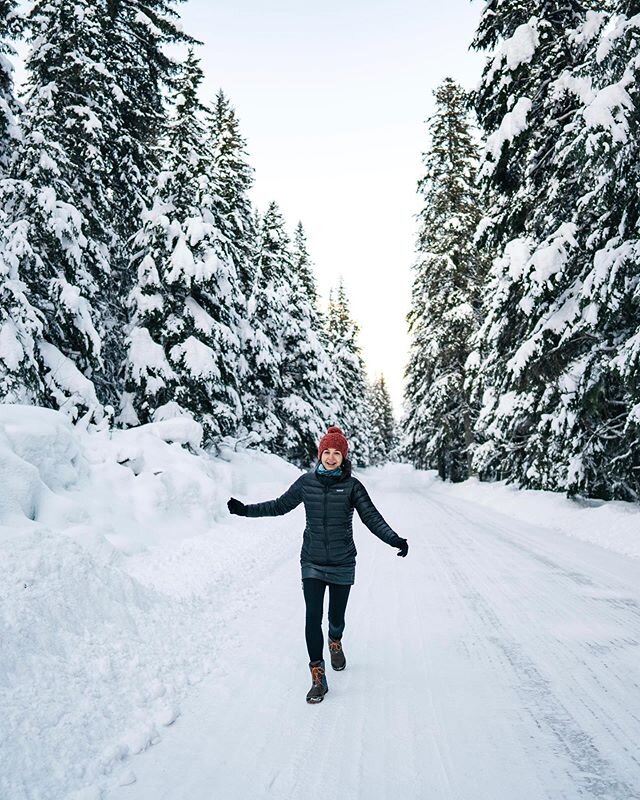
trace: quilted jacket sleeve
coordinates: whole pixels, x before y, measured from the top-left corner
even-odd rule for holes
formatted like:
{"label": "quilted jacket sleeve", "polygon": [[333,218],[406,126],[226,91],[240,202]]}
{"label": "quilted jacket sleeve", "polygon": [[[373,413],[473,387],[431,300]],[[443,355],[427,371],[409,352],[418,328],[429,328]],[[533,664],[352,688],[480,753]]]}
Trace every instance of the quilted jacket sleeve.
{"label": "quilted jacket sleeve", "polygon": [[285,493],[276,499],[255,504],[250,504],[246,505],[247,517],[277,516],[286,514],[298,506],[302,501],[302,484],[305,476],[301,475],[289,488]]}
{"label": "quilted jacket sleeve", "polygon": [[391,528],[384,519],[372,502],[363,484],[359,481],[355,479],[352,497],[354,506],[361,520],[371,532],[383,541],[393,547],[400,547],[402,544],[402,540]]}

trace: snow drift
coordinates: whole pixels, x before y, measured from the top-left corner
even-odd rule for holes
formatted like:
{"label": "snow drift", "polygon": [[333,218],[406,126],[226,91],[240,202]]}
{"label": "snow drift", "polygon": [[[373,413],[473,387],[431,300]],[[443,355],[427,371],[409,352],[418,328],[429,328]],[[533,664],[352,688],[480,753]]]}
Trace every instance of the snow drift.
{"label": "snow drift", "polygon": [[[240,542],[224,523],[228,494],[242,492],[249,471],[270,490],[269,482],[287,484],[299,471],[273,457],[228,453],[228,461],[211,458],[198,449],[201,431],[191,419],[175,419],[126,432],[86,432],[73,427],[61,413],[33,407],[0,406],[0,655],[0,797],[63,798],[85,793],[125,759],[160,740],[163,729],[176,719],[184,693],[215,667],[217,653],[228,645],[230,619],[248,600],[241,569],[250,564],[258,533]],[[288,543],[272,534],[266,558]]]}

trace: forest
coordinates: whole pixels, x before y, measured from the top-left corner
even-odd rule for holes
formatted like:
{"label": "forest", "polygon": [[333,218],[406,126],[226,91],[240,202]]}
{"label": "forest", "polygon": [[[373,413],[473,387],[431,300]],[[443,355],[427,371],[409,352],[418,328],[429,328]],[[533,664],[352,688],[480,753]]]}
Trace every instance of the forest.
{"label": "forest", "polygon": [[[290,229],[275,201],[260,211],[249,200],[253,173],[236,111],[225,93],[202,99],[198,42],[181,28],[173,1],[41,0],[20,14],[16,0],[0,5],[0,394],[1,401],[59,409],[84,425],[127,427],[186,415],[202,424],[208,449],[233,440],[279,455],[302,467],[312,462],[318,438],[328,424],[339,423],[350,438],[359,467],[402,459],[457,483],[471,476],[602,499],[637,500],[640,492],[640,287],[638,261],[638,90],[640,5],[632,0],[545,1],[495,0],[486,3],[472,47],[486,55],[484,71],[473,93],[447,78],[436,91],[436,111],[428,123],[423,160],[409,329],[411,337],[402,420],[395,421],[384,377],[369,381],[344,285],[334,287],[327,309],[321,308],[303,223]],[[12,77],[17,40],[28,45],[27,83],[18,90]],[[174,44],[185,50],[182,60],[166,55]]]}

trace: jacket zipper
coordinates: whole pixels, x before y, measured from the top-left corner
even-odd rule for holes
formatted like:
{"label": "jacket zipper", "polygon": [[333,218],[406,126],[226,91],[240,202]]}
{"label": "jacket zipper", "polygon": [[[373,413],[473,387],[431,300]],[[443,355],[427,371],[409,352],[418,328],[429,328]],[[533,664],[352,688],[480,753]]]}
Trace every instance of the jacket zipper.
{"label": "jacket zipper", "polygon": [[324,539],[326,554],[326,560],[328,563],[329,557],[329,548],[327,523],[328,511],[328,499],[329,487],[324,485],[324,518],[323,523]]}

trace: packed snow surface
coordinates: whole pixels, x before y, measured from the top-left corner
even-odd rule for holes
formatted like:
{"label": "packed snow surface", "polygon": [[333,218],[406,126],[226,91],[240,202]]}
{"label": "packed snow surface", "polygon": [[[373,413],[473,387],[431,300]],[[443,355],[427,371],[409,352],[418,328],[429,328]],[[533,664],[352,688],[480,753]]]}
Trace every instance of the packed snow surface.
{"label": "packed snow surface", "polygon": [[638,800],[640,789],[640,516],[635,504],[569,501],[561,496],[469,481],[454,487],[400,464],[360,473],[378,509],[412,548],[404,560],[356,522],[359,559],[344,639],[347,670],[328,674],[330,692],[319,707],[303,702],[309,685],[298,557],[304,514],[300,507],[286,517],[263,519],[229,518],[225,505],[230,494],[252,502],[277,496],[299,475],[297,469],[270,455],[226,449],[216,460],[199,450],[199,426],[188,418],[168,420],[125,432],[74,429],[61,414],[36,408],[0,405],[0,797],[9,800],[185,800],[342,797],[384,800],[393,796],[430,800]]}

